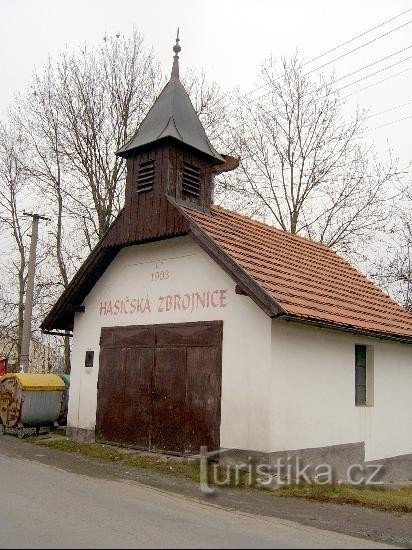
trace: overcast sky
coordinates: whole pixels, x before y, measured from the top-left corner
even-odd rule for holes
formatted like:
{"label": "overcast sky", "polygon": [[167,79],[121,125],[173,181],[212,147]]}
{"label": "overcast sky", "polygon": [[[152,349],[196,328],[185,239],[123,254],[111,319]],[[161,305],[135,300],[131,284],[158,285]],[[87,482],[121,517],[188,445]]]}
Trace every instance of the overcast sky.
{"label": "overcast sky", "polygon": [[[35,67],[40,68],[46,63],[48,55],[56,56],[66,48],[75,49],[84,43],[95,44],[107,33],[130,33],[135,26],[144,36],[148,45],[153,46],[165,69],[170,70],[172,55],[171,51],[177,26],[181,29],[181,65],[204,68],[209,78],[216,80],[224,89],[239,85],[245,92],[256,88],[256,76],[261,62],[272,53],[276,56],[288,55],[297,49],[309,60],[407,10],[404,15],[307,66],[309,71],[401,25],[405,26],[368,46],[329,64],[324,70],[336,72],[337,77],[342,77],[382,58],[404,49],[390,58],[339,82],[341,87],[401,61],[395,66],[342,90],[342,96],[355,92],[348,100],[350,108],[360,105],[371,109],[370,131],[365,138],[375,142],[383,156],[387,140],[405,164],[411,161],[412,97],[412,22],[412,2],[404,0],[389,1],[375,0],[296,0],[289,2],[274,0],[159,0],[155,1],[121,0],[0,0],[0,117],[4,116],[15,92],[24,89]],[[378,129],[374,128],[408,116],[405,120]],[[362,91],[360,89],[392,76],[386,81]],[[385,114],[376,114],[393,108]]]}

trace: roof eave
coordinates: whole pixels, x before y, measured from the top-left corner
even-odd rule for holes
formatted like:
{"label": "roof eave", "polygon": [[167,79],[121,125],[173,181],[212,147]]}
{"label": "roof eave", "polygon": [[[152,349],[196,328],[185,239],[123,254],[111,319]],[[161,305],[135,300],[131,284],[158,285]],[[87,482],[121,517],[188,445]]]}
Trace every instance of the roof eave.
{"label": "roof eave", "polygon": [[378,339],[392,341],[412,345],[412,336],[400,334],[385,332],[377,330],[364,329],[351,325],[340,324],[307,317],[301,317],[286,313],[285,315],[278,316],[282,321],[291,322],[332,330]]}
{"label": "roof eave", "polygon": [[42,331],[51,330],[73,330],[74,315],[78,307],[82,304],[84,297],[79,301],[78,292],[79,285],[83,285],[87,289],[85,296],[90,292],[94,285],[110,264],[119,251],[119,247],[104,247],[104,236],[88,256],[46,316],[40,326]]}
{"label": "roof eave", "polygon": [[212,160],[214,164],[224,164],[226,161],[223,156],[216,152],[215,153],[211,152],[209,153],[203,150],[197,148],[183,141],[172,136],[164,136],[160,138],[137,146],[130,147],[129,144],[132,140],[129,140],[128,144],[119,149],[115,154],[120,157],[126,159],[137,153],[139,150],[144,151],[154,146],[159,145],[168,141],[171,141],[178,144],[183,147],[187,148],[192,151],[194,151]]}

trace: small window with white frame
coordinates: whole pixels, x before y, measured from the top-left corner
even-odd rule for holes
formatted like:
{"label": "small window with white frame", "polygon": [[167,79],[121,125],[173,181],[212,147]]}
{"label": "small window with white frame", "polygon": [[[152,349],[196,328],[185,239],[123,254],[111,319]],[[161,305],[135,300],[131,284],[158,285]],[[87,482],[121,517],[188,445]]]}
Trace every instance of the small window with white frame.
{"label": "small window with white frame", "polygon": [[373,348],[369,346],[357,344],[355,347],[355,402],[356,406],[373,406],[374,402],[374,373]]}

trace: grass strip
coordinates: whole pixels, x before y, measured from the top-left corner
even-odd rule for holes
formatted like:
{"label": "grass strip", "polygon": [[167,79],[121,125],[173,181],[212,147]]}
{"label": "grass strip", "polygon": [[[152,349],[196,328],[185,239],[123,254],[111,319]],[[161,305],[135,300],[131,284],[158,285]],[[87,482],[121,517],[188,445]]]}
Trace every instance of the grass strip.
{"label": "grass strip", "polygon": [[333,502],[339,504],[348,504],[377,509],[382,511],[386,511],[402,513],[412,513],[412,487],[397,488],[361,486],[357,486],[344,484],[330,485],[318,485],[301,484],[285,486],[277,491],[277,495],[283,497],[302,498],[307,500],[311,500],[323,502]]}

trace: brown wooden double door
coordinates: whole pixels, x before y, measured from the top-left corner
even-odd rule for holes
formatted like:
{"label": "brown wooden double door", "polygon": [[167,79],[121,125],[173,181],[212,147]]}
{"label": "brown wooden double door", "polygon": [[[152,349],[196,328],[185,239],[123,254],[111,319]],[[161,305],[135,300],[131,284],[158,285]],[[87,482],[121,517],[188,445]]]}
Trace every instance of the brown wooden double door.
{"label": "brown wooden double door", "polygon": [[162,452],[181,454],[197,454],[203,444],[214,450],[220,446],[221,375],[222,322],[203,322],[183,324],[103,328],[101,334],[101,344],[97,407],[96,434],[97,440]]}

